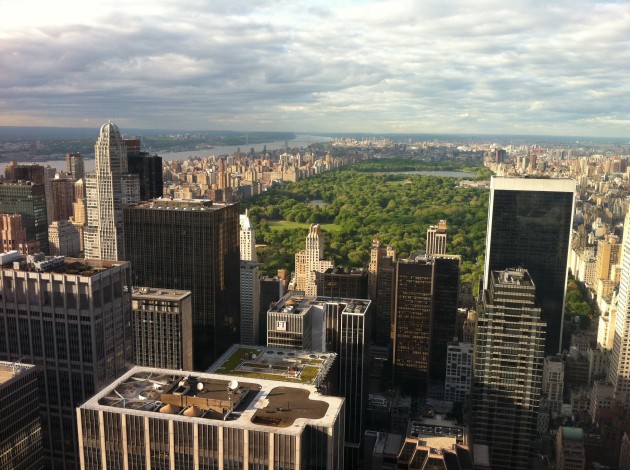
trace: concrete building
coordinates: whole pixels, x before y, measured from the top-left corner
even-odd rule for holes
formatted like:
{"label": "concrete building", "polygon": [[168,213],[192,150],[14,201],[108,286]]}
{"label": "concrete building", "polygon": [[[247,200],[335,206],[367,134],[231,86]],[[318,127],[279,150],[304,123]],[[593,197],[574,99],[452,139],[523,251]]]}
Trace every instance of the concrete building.
{"label": "concrete building", "polygon": [[334,267],[333,261],[323,260],[324,252],[324,238],[319,224],[311,224],[306,240],[306,248],[295,254],[295,290],[304,291],[307,296],[313,297],[317,295],[316,272],[322,272],[329,268]]}
{"label": "concrete building", "polygon": [[313,344],[313,320],[312,316],[313,312],[309,301],[314,298],[305,296],[303,292],[297,291],[289,291],[283,298],[269,309],[267,313],[267,346],[271,347],[304,350],[321,349],[321,325],[320,327],[319,344]]}
{"label": "concrete building", "polygon": [[531,469],[531,444],[536,432],[544,358],[545,330],[546,325],[537,302],[537,289],[527,269],[493,271],[489,277],[489,288],[483,292],[482,309],[478,313],[474,347],[474,365],[472,423],[471,427],[477,443],[489,446],[490,462],[493,469]]}
{"label": "concrete building", "polygon": [[140,200],[140,189],[138,176],[129,174],[126,147],[118,127],[110,121],[101,127],[98,139],[95,145],[95,172],[86,174],[87,217],[87,225],[84,238],[85,252],[86,258],[95,259],[120,260],[124,259],[123,240],[123,205],[135,203]]}
{"label": "concrete building", "polygon": [[619,242],[619,236],[611,235],[603,240],[598,240],[597,245],[597,258],[596,262],[597,268],[597,279],[602,280],[610,280],[612,275],[613,267],[620,263],[621,245]]}
{"label": "concrete building", "polygon": [[74,468],[77,462],[75,407],[126,370],[132,359],[130,265],[126,262],[118,262],[57,257],[29,256],[25,259],[16,252],[0,255],[1,306],[0,315],[0,360],[13,361],[26,361],[36,365],[40,387],[39,403],[42,420],[45,466],[51,468]]}
{"label": "concrete building", "polygon": [[260,291],[259,266],[257,261],[247,261],[241,260],[240,265],[240,342],[243,344],[260,344],[260,338],[259,334],[260,324]]}
{"label": "concrete building", "polygon": [[426,242],[426,255],[441,255],[446,254],[447,228],[446,220],[440,220],[437,225],[431,225],[427,231]]}
{"label": "concrete building", "polygon": [[522,266],[528,270],[536,286],[539,303],[547,328],[545,353],[552,356],[561,352],[562,332],[567,276],[576,182],[568,179],[508,178],[492,177],[491,181],[483,288],[488,290],[492,271]]}
{"label": "concrete building", "polygon": [[191,370],[193,362],[192,339],[192,296],[190,291],[141,287],[134,287],[132,294],[133,356],[135,365],[150,367]]}
{"label": "concrete building", "polygon": [[48,229],[50,254],[53,256],[78,256],[81,251],[81,238],[79,230],[75,225],[66,220],[61,219],[53,222]]}
{"label": "concrete building", "polygon": [[451,402],[465,404],[471,393],[473,365],[473,344],[466,342],[454,342],[448,343],[447,352],[445,390],[445,400]]}
{"label": "concrete building", "polygon": [[48,225],[45,188],[43,184],[39,184],[30,182],[17,182],[13,183],[0,183],[0,214],[20,214],[22,217],[22,224],[26,231],[26,237],[28,241],[34,240],[38,242],[41,251],[45,253],[49,253],[48,238]]}
{"label": "concrete building", "polygon": [[239,339],[240,309],[240,278],[238,224],[239,204],[216,204],[206,199],[190,200],[155,199],[124,207],[125,253],[133,268],[133,285],[192,291],[193,313],[193,365],[195,370],[206,370],[211,363]]}
{"label": "concrete building", "polygon": [[557,414],[561,412],[563,401],[564,379],[564,363],[561,356],[546,356],[543,364],[542,385],[542,393],[546,400],[550,412]]}
{"label": "concrete building", "polygon": [[556,466],[557,470],[585,470],[586,464],[584,442],[584,433],[582,429],[570,427],[560,426],[557,433],[556,442]]}
{"label": "concrete building", "polygon": [[625,217],[622,247],[622,265],[616,313],[609,380],[615,388],[615,399],[623,406],[626,411],[630,411],[630,210]]}
{"label": "concrete building", "polygon": [[76,180],[84,178],[85,174],[84,162],[82,157],[80,153],[66,153],[66,173],[72,176],[73,179]]}
{"label": "concrete building", "polygon": [[0,468],[16,470],[34,470],[43,468],[42,455],[42,433],[39,409],[39,391],[35,366],[21,363],[0,361]]}
{"label": "concrete building", "polygon": [[75,201],[74,196],[75,198],[74,180],[67,178],[55,178],[50,181],[52,202],[51,204],[52,210],[52,221],[67,220],[73,216],[73,204]]}
{"label": "concrete building", "polygon": [[26,230],[22,223],[22,214],[0,214],[0,221],[1,226],[0,233],[0,238],[2,245],[2,252],[6,252],[16,250],[23,254],[32,254],[41,251],[39,242],[35,240],[28,240]]}
{"label": "concrete building", "polygon": [[256,246],[255,231],[246,212],[246,214],[239,215],[240,250],[240,259],[243,261],[257,261]]}
{"label": "concrete building", "polygon": [[238,374],[191,373],[174,370],[135,367],[82,405],[77,409],[78,435],[82,468],[140,467],[145,468],[205,468],[313,469],[334,470],[343,468],[344,403],[342,398],[320,395],[315,386],[288,379],[272,380],[242,377]]}

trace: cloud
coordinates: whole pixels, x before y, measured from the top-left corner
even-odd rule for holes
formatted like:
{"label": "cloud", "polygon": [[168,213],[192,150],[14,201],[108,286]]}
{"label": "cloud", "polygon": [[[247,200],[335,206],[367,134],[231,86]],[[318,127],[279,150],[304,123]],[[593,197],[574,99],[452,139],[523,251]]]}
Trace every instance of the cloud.
{"label": "cloud", "polygon": [[108,118],[116,118],[122,126],[196,129],[285,130],[392,132],[533,133],[627,135],[630,116],[630,5],[623,3],[521,1],[507,3],[497,0],[429,2],[403,1],[349,1],[323,7],[317,2],[272,1],[189,1],[134,2],[129,5],[113,0],[95,10],[70,0],[55,3],[55,10],[42,1],[15,2],[3,15],[11,27],[0,31],[0,125],[95,125]]}

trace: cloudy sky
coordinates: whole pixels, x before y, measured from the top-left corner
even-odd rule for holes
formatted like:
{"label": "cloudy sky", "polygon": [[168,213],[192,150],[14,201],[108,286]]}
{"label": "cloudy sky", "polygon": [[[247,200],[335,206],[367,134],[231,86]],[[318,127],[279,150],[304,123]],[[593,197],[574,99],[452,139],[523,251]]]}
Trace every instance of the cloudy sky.
{"label": "cloudy sky", "polygon": [[419,132],[630,136],[630,2],[475,0],[310,1],[288,0],[108,0],[104,2],[65,0],[0,0],[0,125],[96,127],[111,117],[123,128],[214,129],[343,132]]}

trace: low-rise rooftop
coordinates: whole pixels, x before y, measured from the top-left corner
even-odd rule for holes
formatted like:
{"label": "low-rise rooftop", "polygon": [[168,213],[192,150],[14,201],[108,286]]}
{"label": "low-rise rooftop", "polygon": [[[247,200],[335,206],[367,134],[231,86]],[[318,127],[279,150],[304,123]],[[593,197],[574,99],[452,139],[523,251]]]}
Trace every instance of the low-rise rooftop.
{"label": "low-rise rooftop", "polygon": [[320,395],[313,385],[283,383],[283,382],[206,373],[185,372],[176,370],[135,367],[83,404],[82,408],[109,411],[123,408],[127,414],[143,415],[162,414],[177,420],[219,420],[226,423],[232,422],[240,427],[254,428],[258,426],[286,428],[297,426],[296,430],[316,420],[318,425],[329,426],[334,423],[343,403],[343,398]]}
{"label": "low-rise rooftop", "polygon": [[0,361],[0,385],[7,382],[13,378],[19,375],[23,372],[32,368],[36,366],[33,365],[13,362],[4,361]]}
{"label": "low-rise rooftop", "polygon": [[132,294],[135,299],[154,299],[158,298],[166,300],[172,300],[176,301],[181,300],[191,295],[191,291],[170,289],[162,289],[146,287],[136,287],[134,286],[132,290]]}

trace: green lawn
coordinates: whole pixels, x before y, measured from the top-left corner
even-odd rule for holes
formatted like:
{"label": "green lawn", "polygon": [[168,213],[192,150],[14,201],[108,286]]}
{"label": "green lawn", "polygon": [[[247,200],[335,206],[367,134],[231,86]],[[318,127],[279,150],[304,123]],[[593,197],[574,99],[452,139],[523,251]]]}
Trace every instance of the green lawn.
{"label": "green lawn", "polygon": [[245,354],[249,353],[253,353],[259,356],[263,352],[259,349],[251,348],[238,348],[221,366],[216,372],[223,373],[230,372],[235,370],[245,359]]}
{"label": "green lawn", "polygon": [[[308,229],[311,224],[309,223],[302,223],[290,221],[282,220],[276,221],[269,221],[268,223],[270,228],[275,230],[286,229],[293,229],[304,228]],[[337,232],[340,230],[340,226],[337,224],[320,224],[323,231],[332,232]]]}

